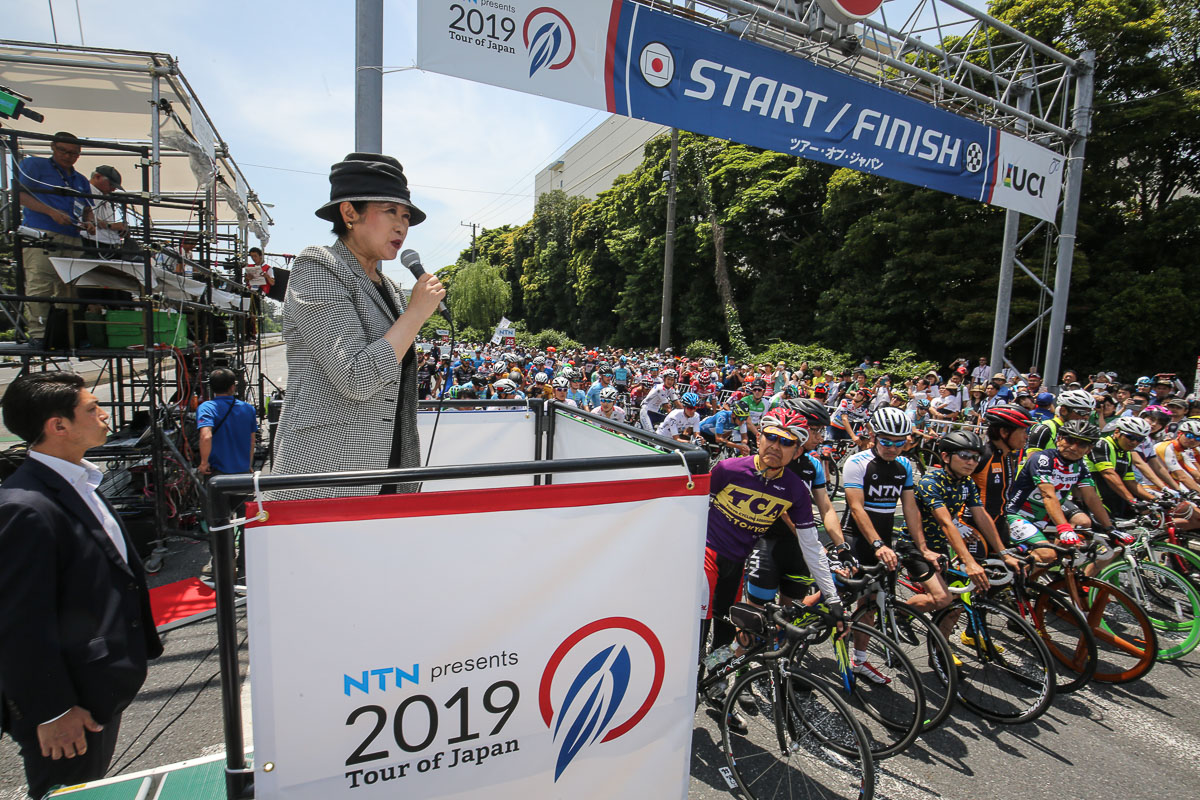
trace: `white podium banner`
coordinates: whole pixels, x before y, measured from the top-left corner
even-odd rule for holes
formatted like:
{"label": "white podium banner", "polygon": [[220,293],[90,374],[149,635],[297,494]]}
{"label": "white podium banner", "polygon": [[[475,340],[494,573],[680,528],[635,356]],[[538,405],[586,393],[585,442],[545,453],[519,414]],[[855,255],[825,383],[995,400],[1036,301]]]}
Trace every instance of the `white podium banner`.
{"label": "white podium banner", "polygon": [[256,796],[261,800],[357,798],[686,798],[694,711],[695,667],[708,476],[698,476],[691,491],[682,475],[669,478],[318,501],[268,503],[270,519],[247,530],[249,582],[255,587],[249,607]]}

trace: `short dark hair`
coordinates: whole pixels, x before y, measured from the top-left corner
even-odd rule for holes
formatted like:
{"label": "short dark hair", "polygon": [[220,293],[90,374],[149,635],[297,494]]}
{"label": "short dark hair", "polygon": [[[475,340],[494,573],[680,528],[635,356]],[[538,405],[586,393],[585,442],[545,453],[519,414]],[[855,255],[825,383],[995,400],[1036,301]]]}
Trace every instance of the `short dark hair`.
{"label": "short dark hair", "polygon": [[83,377],[75,373],[67,371],[32,372],[13,381],[0,401],[3,411],[3,422],[8,429],[32,446],[41,440],[46,420],[58,417],[73,420],[80,392],[86,386]]}
{"label": "short dark hair", "polygon": [[225,368],[216,368],[210,373],[209,380],[210,387],[214,393],[218,393],[223,394],[231,390],[236,385],[236,375],[232,370]]}
{"label": "short dark hair", "polygon": [[59,131],[54,134],[51,141],[52,144],[65,143],[70,144],[81,145],[81,143],[77,136],[72,133],[64,131]]}
{"label": "short dark hair", "polygon": [[264,255],[262,249],[258,247],[253,247],[248,250],[248,254],[252,254],[256,253],[260,255]]}
{"label": "short dark hair", "polygon": [[[333,221],[332,232],[340,238],[345,236],[349,233],[349,229],[340,213],[340,203]],[[368,201],[348,201],[357,213],[361,214],[365,212],[368,206]]]}

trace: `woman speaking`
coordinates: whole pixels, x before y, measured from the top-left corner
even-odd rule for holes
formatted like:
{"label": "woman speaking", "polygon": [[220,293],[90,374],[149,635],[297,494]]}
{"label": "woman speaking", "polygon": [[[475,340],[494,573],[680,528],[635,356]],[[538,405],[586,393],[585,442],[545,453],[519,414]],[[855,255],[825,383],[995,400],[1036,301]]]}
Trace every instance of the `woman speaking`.
{"label": "woman speaking", "polygon": [[[330,246],[309,246],[293,263],[283,314],[283,334],[287,348],[288,378],[286,402],[275,436],[273,474],[318,473],[420,466],[416,423],[417,398],[414,342],[419,330],[445,296],[445,289],[432,273],[418,279],[407,305],[398,286],[381,273],[380,262],[396,259],[411,226],[422,222],[427,216],[414,205],[401,164],[391,156],[353,152],[330,170],[330,200],[314,213],[332,224],[337,240]],[[416,486],[374,487],[292,490],[273,493],[280,500],[414,491]]]}

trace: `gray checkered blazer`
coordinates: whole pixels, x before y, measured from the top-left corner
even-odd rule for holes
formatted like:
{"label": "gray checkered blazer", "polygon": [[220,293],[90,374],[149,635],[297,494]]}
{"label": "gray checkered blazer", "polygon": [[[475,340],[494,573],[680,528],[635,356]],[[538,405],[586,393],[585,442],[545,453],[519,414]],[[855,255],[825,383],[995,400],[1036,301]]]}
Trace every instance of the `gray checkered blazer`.
{"label": "gray checkered blazer", "polygon": [[[416,367],[403,374],[392,345],[382,338],[395,321],[361,266],[340,240],[330,247],[308,246],[295,260],[289,280],[283,315],[283,334],[287,348],[288,375],[285,406],[277,428],[273,474],[289,474],[386,469],[391,448],[398,393],[403,393],[401,467],[419,466],[419,445],[416,424]],[[273,499],[298,499],[379,494],[379,485],[336,489],[291,490],[272,493]],[[401,290],[386,276],[384,282],[401,314],[406,308]],[[413,491],[415,486],[400,486],[399,491]]]}

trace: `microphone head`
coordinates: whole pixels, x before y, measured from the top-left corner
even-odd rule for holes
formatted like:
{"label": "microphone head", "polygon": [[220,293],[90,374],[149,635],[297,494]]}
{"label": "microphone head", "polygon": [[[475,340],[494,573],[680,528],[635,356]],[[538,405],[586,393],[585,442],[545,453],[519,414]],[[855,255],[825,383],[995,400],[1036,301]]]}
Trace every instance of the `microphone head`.
{"label": "microphone head", "polygon": [[414,250],[408,249],[401,252],[400,257],[402,265],[411,270],[415,266],[421,269],[421,260],[419,254]]}

